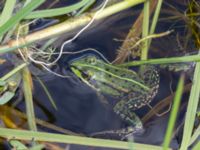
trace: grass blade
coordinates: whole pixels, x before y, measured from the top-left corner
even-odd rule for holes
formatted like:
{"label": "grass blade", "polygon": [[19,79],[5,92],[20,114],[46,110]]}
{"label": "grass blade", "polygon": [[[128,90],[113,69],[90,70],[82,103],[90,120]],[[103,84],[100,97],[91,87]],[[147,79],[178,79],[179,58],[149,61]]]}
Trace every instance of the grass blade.
{"label": "grass blade", "polygon": [[27,147],[19,141],[17,140],[13,140],[15,139],[11,140],[10,139],[9,143],[13,148],[14,149],[22,149],[23,150],[24,149],[25,150],[29,148]]}
{"label": "grass blade", "polygon": [[[150,18],[149,13],[149,11],[150,1],[146,1],[144,4],[144,9],[143,7],[144,14],[142,28],[142,37],[144,38],[148,36],[149,32],[149,16]],[[141,60],[146,60],[148,56],[148,41],[150,40],[145,40],[147,41],[144,41],[141,53]]]}
{"label": "grass blade", "polygon": [[[153,18],[150,30],[149,35],[150,33],[150,35],[154,33],[156,26],[156,25],[158,21],[158,19],[160,12],[163,0],[158,0],[158,1],[155,12]],[[151,38],[149,41],[149,46],[151,43]]]}
{"label": "grass blade", "polygon": [[1,36],[7,32],[7,31],[20,22],[20,20],[21,20],[26,16],[34,9],[41,5],[44,1],[45,3],[45,0],[34,0],[32,1],[19,11],[16,14],[0,27],[0,36]]}
{"label": "grass blade", "polygon": [[[24,47],[31,43],[43,40],[49,38],[57,36],[60,34],[62,34],[65,32],[70,32],[75,29],[83,25],[84,25],[90,21],[94,14],[94,12],[83,15],[73,19],[68,19],[68,20],[57,25],[52,26],[44,29],[40,31],[35,32],[24,37],[25,38],[20,38],[18,41],[14,40],[9,41],[9,43],[12,43],[12,45],[8,44],[9,45],[4,45],[0,46],[0,54],[12,51],[17,49],[18,48]],[[142,3],[147,0],[128,0],[124,1],[121,1],[118,3],[111,6],[105,8],[102,12],[97,15],[96,20],[99,20],[112,15],[116,13],[134,6]],[[23,42],[26,41],[26,43]]]}
{"label": "grass blade", "polygon": [[200,142],[198,142],[194,147],[192,150],[199,150],[200,148]]}
{"label": "grass blade", "polygon": [[76,13],[75,16],[79,16],[81,14],[89,8],[91,7],[89,6],[91,6],[97,1],[95,0],[90,0],[89,2]]}
{"label": "grass blade", "polygon": [[73,5],[65,7],[59,8],[50,9],[44,10],[40,10],[32,12],[24,18],[27,19],[43,18],[48,17],[53,17],[66,14],[76,10],[79,9],[91,1],[89,0],[82,0],[82,1]]}
{"label": "grass blade", "polygon": [[31,75],[28,69],[28,67],[25,67],[22,71],[23,86],[24,96],[25,96],[26,110],[28,121],[29,128],[34,131],[36,131],[37,130],[35,118],[33,103],[32,90],[32,82]]}
{"label": "grass blade", "polygon": [[36,77],[39,82],[41,86],[45,92],[50,102],[54,108],[56,111],[57,109],[57,107],[55,102],[48,90],[47,88],[40,78],[36,76]]}
{"label": "grass blade", "polygon": [[15,93],[8,91],[6,92],[2,95],[1,94],[0,101],[0,105],[3,105],[9,101],[14,97]]}
{"label": "grass blade", "polygon": [[161,58],[151,59],[138,61],[134,61],[126,63],[121,64],[117,65],[123,67],[128,67],[141,65],[150,64],[148,65],[153,64],[151,65],[160,64],[166,64],[179,63],[194,62],[199,62],[200,60],[200,56],[198,55],[192,55],[190,56],[185,56],[177,57]]}
{"label": "grass blade", "polygon": [[26,66],[28,65],[25,63],[24,63],[20,65],[15,67],[15,68],[2,77],[0,79],[1,80],[5,81],[6,80],[15,74],[20,71]]}
{"label": "grass blade", "polygon": [[200,124],[197,129],[195,131],[190,140],[190,144],[189,145],[193,144],[195,141],[200,135]]}
{"label": "grass blade", "polygon": [[[29,131],[23,130],[18,130],[12,129],[0,128],[0,137],[2,137],[10,139],[14,138],[16,139],[27,140],[31,140],[33,139],[37,141],[43,141],[60,143],[75,144],[91,146],[103,147],[112,148],[125,149],[129,149],[130,147],[130,142],[119,141],[113,140],[109,140],[93,138],[84,137],[67,135],[59,134],[48,133],[42,132]],[[162,148],[163,147],[144,144],[132,143],[134,147],[134,150],[162,150]],[[170,150],[172,149],[167,149]]]}
{"label": "grass blade", "polygon": [[2,26],[12,15],[13,10],[15,6],[16,0],[7,0],[4,7],[0,17],[0,26]]}
{"label": "grass blade", "polygon": [[165,136],[165,138],[163,144],[163,150],[167,150],[170,144],[171,139],[173,131],[177,116],[178,111],[180,104],[181,99],[183,91],[184,83],[184,76],[182,75],[179,81],[176,92],[174,100],[172,109],[170,115],[168,126]]}
{"label": "grass blade", "polygon": [[[4,7],[0,17],[0,27],[11,17],[16,3],[16,0],[7,0]],[[2,40],[2,36],[0,36],[0,42]]]}
{"label": "grass blade", "polygon": [[187,150],[187,149],[189,145],[193,129],[196,113],[199,99],[200,91],[200,77],[200,65],[199,61],[196,65],[194,74],[193,83],[191,90],[191,91],[188,104],[186,115],[184,127],[183,137],[180,150]]}

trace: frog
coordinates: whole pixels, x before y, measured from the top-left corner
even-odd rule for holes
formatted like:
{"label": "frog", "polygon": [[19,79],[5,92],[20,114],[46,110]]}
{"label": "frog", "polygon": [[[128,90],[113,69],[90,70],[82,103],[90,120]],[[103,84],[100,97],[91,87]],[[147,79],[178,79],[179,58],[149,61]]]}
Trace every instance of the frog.
{"label": "frog", "polygon": [[[138,72],[130,69],[114,65],[95,55],[84,55],[69,62],[69,67],[75,76],[77,77],[84,83],[93,89],[98,93],[104,95],[108,95],[116,99],[114,103],[111,103],[108,101],[103,100],[102,103],[110,105],[113,111],[124,121],[128,124],[128,127],[116,131],[117,135],[118,133],[120,137],[128,135],[132,133],[138,132],[143,130],[143,125],[141,121],[134,111],[150,103],[157,93],[159,86],[159,74],[154,66],[142,66]],[[106,133],[113,133],[113,129],[112,131]]]}

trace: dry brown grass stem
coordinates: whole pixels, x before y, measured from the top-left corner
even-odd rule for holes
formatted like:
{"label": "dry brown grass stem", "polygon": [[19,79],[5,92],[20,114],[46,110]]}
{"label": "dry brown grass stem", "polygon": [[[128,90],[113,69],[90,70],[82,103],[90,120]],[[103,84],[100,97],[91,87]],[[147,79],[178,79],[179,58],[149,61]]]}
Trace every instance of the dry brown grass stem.
{"label": "dry brown grass stem", "polygon": [[[141,29],[143,18],[143,13],[141,13],[129,31],[129,32],[126,38],[125,39],[125,40],[120,48],[119,52],[116,58],[115,64],[119,64],[124,62],[128,56],[130,51],[126,50],[133,46],[129,39],[136,39],[141,36],[142,31],[142,27]],[[150,13],[151,15],[154,11],[157,4],[158,0],[151,0],[150,7]]]}

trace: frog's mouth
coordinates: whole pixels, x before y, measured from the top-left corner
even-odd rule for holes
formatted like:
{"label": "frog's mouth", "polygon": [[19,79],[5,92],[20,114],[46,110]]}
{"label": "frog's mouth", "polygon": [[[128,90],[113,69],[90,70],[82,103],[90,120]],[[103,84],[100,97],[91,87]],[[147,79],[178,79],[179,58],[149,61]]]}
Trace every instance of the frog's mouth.
{"label": "frog's mouth", "polygon": [[87,81],[91,79],[91,75],[90,77],[89,74],[85,71],[83,71],[77,67],[73,66],[70,66],[71,71],[79,78],[85,81],[86,79]]}

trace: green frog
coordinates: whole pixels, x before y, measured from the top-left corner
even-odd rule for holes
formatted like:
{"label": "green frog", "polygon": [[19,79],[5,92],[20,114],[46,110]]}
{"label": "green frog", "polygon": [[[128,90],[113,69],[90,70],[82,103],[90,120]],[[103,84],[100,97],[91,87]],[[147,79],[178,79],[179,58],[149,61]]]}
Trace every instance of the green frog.
{"label": "green frog", "polygon": [[120,116],[123,120],[127,122],[130,126],[116,131],[120,136],[128,135],[129,134],[143,129],[143,126],[138,116],[134,112],[134,110],[138,109],[147,104],[149,104],[156,94],[159,86],[159,76],[157,70],[152,66],[142,66],[138,73],[134,71],[127,68],[123,68],[109,63],[102,59],[94,55],[85,55],[70,62],[69,65],[72,72],[86,84],[99,93],[103,95],[108,95],[113,97],[117,100],[112,103],[104,100],[103,103],[110,104],[112,107],[114,112]]}

